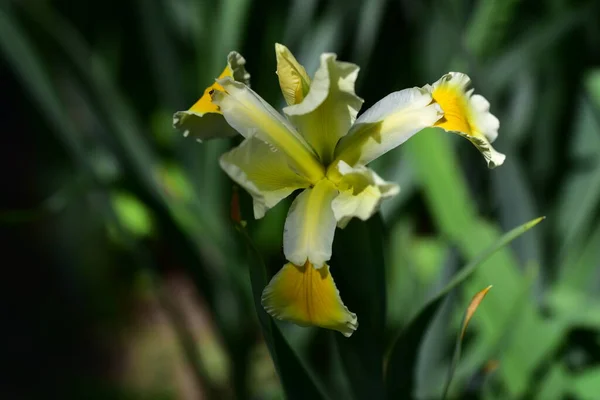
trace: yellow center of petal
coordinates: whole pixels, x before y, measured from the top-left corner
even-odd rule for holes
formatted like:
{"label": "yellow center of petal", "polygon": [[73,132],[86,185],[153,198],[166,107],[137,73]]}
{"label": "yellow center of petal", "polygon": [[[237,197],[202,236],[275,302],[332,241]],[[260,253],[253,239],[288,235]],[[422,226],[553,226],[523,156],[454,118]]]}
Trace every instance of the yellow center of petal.
{"label": "yellow center of petal", "polygon": [[[203,94],[201,98],[189,109],[190,112],[194,112],[200,114],[211,113],[215,113],[222,114],[219,108],[216,104],[212,103],[212,93],[216,90],[220,91],[224,91],[224,89],[219,83],[215,82],[210,86],[205,89]],[[233,77],[233,72],[228,64],[217,79],[221,79],[225,77]]]}
{"label": "yellow center of petal", "polygon": [[458,131],[470,136],[474,135],[474,130],[470,122],[471,116],[471,112],[468,98],[461,87],[452,85],[441,85],[433,91],[432,96],[434,101],[438,103],[444,112],[444,116],[435,123],[434,126],[440,127],[448,131]]}
{"label": "yellow center of petal", "polygon": [[346,336],[350,336],[357,326],[356,315],[350,312],[341,301],[337,288],[329,271],[328,265],[324,265],[317,270],[311,263],[307,262],[304,266],[299,266],[289,263],[282,268],[265,289],[262,296],[262,303],[267,312],[274,317],[292,322],[302,326],[316,325],[325,328],[337,330]]}

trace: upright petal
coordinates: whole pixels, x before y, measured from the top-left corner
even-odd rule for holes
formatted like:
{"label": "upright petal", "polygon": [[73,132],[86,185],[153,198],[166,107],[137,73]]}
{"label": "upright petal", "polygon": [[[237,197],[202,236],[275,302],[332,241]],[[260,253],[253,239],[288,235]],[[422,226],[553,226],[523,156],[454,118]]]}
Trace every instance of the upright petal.
{"label": "upright petal", "polygon": [[289,209],[284,228],[283,248],[286,259],[297,265],[303,265],[308,261],[318,268],[325,264],[331,257],[334,234],[336,222],[331,205],[332,200],[337,194],[337,188],[327,179],[323,179],[312,188],[304,190],[294,201]]}
{"label": "upright petal", "polygon": [[213,92],[213,103],[218,105],[228,123],[243,136],[247,138],[253,136],[272,145],[287,156],[291,167],[299,174],[307,178],[313,183],[319,181],[324,175],[323,168],[310,148],[290,123],[257,94],[245,85],[229,78],[225,78],[217,81],[225,90]]}
{"label": "upright petal", "polygon": [[281,89],[287,104],[291,105],[300,103],[309,91],[311,81],[303,66],[295,58],[288,48],[276,42],[277,73]]}
{"label": "upright petal", "polygon": [[273,278],[262,294],[262,304],[266,311],[275,318],[292,322],[302,326],[312,325],[339,331],[346,337],[351,336],[358,326],[357,317],[343,303],[329,270],[329,266],[325,264],[322,268],[316,269],[308,262],[301,266],[290,263],[286,264]]}
{"label": "upright petal", "polygon": [[343,161],[339,161],[336,165],[331,167],[327,176],[337,182],[337,186],[340,192],[338,196],[332,201],[332,208],[339,227],[343,229],[354,216],[364,221],[368,219],[378,210],[381,203],[385,198],[392,197],[399,193],[399,186],[392,182],[388,182],[384,180],[372,170],[364,166],[351,167]]}
{"label": "upright petal", "polygon": [[314,77],[307,95],[300,103],[284,108],[284,112],[291,120],[318,154],[323,164],[328,164],[332,161],[336,145],[340,138],[344,136],[355,120],[364,100],[355,95],[355,83],[359,69],[357,65],[345,62],[336,61],[336,54],[326,53],[321,56],[321,64]]}
{"label": "upright petal", "polygon": [[336,149],[336,159],[344,161],[352,166],[358,164],[365,165],[378,157],[400,145],[421,130],[434,124],[442,115],[439,105],[433,104],[430,92],[424,89],[416,88],[411,88],[391,93],[372,106],[359,117],[352,127],[348,135],[341,140]]}
{"label": "upright petal", "polygon": [[220,159],[220,164],[223,170],[236,182],[246,189],[253,196],[254,215],[256,219],[262,218],[267,210],[274,206],[297,189],[309,187],[310,183],[307,179],[297,174],[289,167],[287,157],[280,151],[253,136],[247,138],[237,147],[222,155]]}
{"label": "upright petal", "polygon": [[[223,90],[221,85],[216,82],[204,90],[203,96],[188,110],[176,112],[173,117],[173,124],[174,128],[183,130],[184,136],[192,135],[200,141],[220,137],[225,137],[235,135],[235,131],[222,121],[221,113],[216,105],[212,103],[210,93],[216,90]],[[237,52],[230,52],[227,59],[227,65],[221,74],[218,79],[226,77],[231,77],[237,81],[249,84],[250,74],[246,71],[244,66],[246,62],[244,58]]]}
{"label": "upright petal", "polygon": [[431,92],[433,100],[440,105],[444,113],[444,117],[436,122],[435,126],[439,127],[447,131],[456,133],[466,138],[476,146],[485,158],[489,168],[494,168],[502,164],[505,159],[505,155],[496,151],[490,144],[497,138],[499,126],[499,120],[489,112],[490,104],[482,95],[472,95],[473,91],[468,89],[471,83],[470,77],[462,73],[450,72],[442,77],[431,86],[424,87]]}

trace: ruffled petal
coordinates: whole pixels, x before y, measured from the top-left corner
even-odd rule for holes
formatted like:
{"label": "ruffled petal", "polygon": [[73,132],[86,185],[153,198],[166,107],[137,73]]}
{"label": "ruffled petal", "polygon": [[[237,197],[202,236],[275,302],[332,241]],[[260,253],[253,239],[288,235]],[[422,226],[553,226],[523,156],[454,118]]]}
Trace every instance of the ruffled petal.
{"label": "ruffled petal", "polygon": [[365,165],[382,155],[400,145],[421,130],[434,124],[443,115],[438,104],[432,104],[432,98],[429,91],[418,88],[411,88],[389,94],[366,111],[357,119],[347,136],[343,137],[337,147],[335,154],[337,160],[342,160],[351,166],[359,164]]}
{"label": "ruffled petal", "polygon": [[230,78],[218,79],[218,83],[223,87],[224,91],[217,91],[213,93],[213,103],[217,105],[228,123],[243,136],[247,138],[253,136],[270,144],[287,156],[289,165],[300,175],[304,176],[312,182],[318,182],[324,175],[324,169],[309,146],[287,120],[257,94],[245,85]]}
{"label": "ruffled petal", "polygon": [[471,80],[465,73],[449,72],[432,85],[426,85],[425,89],[431,92],[433,100],[443,109],[444,117],[437,121],[435,125],[447,131],[459,134],[473,143],[483,155],[487,162],[489,168],[494,168],[501,165],[505,159],[505,155],[496,151],[491,144],[498,137],[499,121],[489,110],[491,105],[482,95],[473,95],[473,90],[469,88]]}
{"label": "ruffled petal", "polygon": [[[184,137],[190,135],[194,137],[199,141],[220,137],[226,137],[235,135],[236,133],[221,117],[220,112],[217,105],[213,104],[211,100],[211,93],[223,89],[219,83],[215,82],[205,90],[203,95],[189,110],[176,112],[173,116],[173,126],[177,129],[183,130]],[[245,60],[238,52],[230,52],[227,58],[227,65],[221,74],[218,79],[230,77],[249,86],[250,75],[245,69]]]}
{"label": "ruffled petal", "polygon": [[340,161],[328,175],[337,182],[337,186],[340,192],[338,196],[332,201],[332,207],[334,215],[340,228],[344,228],[353,217],[357,217],[364,221],[368,219],[377,212],[382,201],[386,198],[392,197],[398,194],[400,189],[398,185],[384,180],[372,170],[364,166],[351,167],[343,161]]}
{"label": "ruffled petal", "polygon": [[222,155],[220,159],[221,168],[236,182],[248,191],[253,196],[254,215],[256,219],[262,218],[267,210],[273,207],[295,190],[308,187],[310,183],[307,179],[295,173],[289,166],[286,156],[276,149],[255,137],[248,137],[239,146]]}
{"label": "ruffled petal", "polygon": [[348,338],[358,328],[357,315],[349,311],[342,301],[338,290],[326,264],[317,270],[308,262],[302,266],[298,266],[291,263],[286,264],[273,278],[262,294],[262,304],[266,311],[275,318],[295,323],[301,326],[317,326],[338,331]]}
{"label": "ruffled petal", "polygon": [[332,161],[336,145],[340,138],[344,136],[355,120],[356,116],[364,101],[355,94],[355,83],[359,70],[358,66],[351,63],[336,61],[336,54],[326,53],[321,56],[321,64],[314,77],[308,93],[300,103],[286,107],[283,111],[290,119],[317,153],[323,164],[327,165]]}
{"label": "ruffled petal", "polygon": [[284,227],[283,248],[286,259],[297,265],[303,265],[308,261],[318,268],[323,265],[331,258],[333,241],[336,222],[331,205],[332,200],[338,192],[334,184],[327,179],[323,179],[312,188],[306,189],[296,197],[289,210]]}

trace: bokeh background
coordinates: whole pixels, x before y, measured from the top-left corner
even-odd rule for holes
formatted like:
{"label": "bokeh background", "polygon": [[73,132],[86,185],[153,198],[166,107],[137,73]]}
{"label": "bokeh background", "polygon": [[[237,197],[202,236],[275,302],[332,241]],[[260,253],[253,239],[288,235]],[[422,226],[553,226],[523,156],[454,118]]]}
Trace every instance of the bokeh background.
{"label": "bokeh background", "polygon": [[[499,1],[321,0],[112,0],[91,2],[62,0],[4,0],[0,5],[0,43],[5,163],[1,218],[5,239],[2,317],[2,399],[277,399],[284,395],[257,322],[248,274],[249,262],[229,215],[234,185],[218,167],[218,156],[238,142],[237,138],[199,144],[172,129],[172,113],[189,108],[223,68],[229,50],[237,50],[246,58],[253,88],[278,109],[284,105],[275,73],[274,42],[286,44],[313,75],[321,52],[337,52],[339,59],[360,64],[357,92],[365,101],[363,111],[389,92],[433,82],[448,71],[466,71],[502,122],[496,148],[508,156],[504,165],[491,171],[473,146],[461,138],[438,131],[420,133],[373,165],[380,175],[401,185],[401,194],[383,205],[381,213],[387,294],[385,347],[410,316],[466,262],[473,259],[503,232],[543,214],[547,219],[489,260],[445,302],[420,347],[414,398],[439,398],[464,308],[473,294],[490,284],[495,285],[470,324],[452,391],[457,398],[514,399],[600,399],[600,57],[600,6],[596,0]],[[332,332],[280,324],[287,339],[335,398],[352,398],[340,367]],[[249,233],[272,274],[283,264],[282,227],[291,198],[281,203],[258,222],[247,211],[248,197],[240,192]]]}

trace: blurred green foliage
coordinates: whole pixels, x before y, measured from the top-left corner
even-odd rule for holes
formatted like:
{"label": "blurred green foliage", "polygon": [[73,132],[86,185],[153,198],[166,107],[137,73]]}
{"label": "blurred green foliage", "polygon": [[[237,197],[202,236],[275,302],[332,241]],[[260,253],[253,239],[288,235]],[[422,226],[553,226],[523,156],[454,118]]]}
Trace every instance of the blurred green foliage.
{"label": "blurred green foliage", "polygon": [[[17,183],[5,197],[0,219],[13,237],[27,243],[31,250],[20,254],[19,281],[8,289],[12,330],[5,332],[3,360],[12,366],[4,398],[193,399],[357,398],[404,398],[437,399],[442,395],[463,313],[473,295],[490,284],[494,286],[470,323],[448,398],[517,399],[597,399],[600,388],[600,27],[600,4],[594,0],[501,1],[291,0],[156,0],[84,2],[61,0],[6,0],[0,4],[0,46],[3,93],[15,111],[6,116],[14,161],[7,170]],[[468,73],[502,123],[496,148],[508,156],[504,165],[490,172],[474,147],[460,138],[428,129],[373,163],[380,176],[400,183],[401,194],[383,205],[381,214],[367,223],[354,222],[336,234],[332,271],[349,308],[357,312],[361,326],[349,340],[337,333],[275,322],[257,306],[257,292],[285,262],[281,251],[283,224],[291,199],[282,202],[259,221],[253,221],[248,194],[240,192],[247,228],[237,230],[230,216],[233,184],[219,168],[217,158],[239,139],[198,144],[172,130],[171,114],[188,108],[222,69],[230,49],[245,56],[253,88],[278,109],[283,105],[275,74],[274,42],[286,44],[312,75],[321,52],[330,51],[361,66],[357,89],[367,108],[389,92],[433,82],[449,70]],[[500,241],[503,233],[541,215],[548,219],[484,261],[477,258]],[[467,271],[473,275],[447,297],[435,296],[445,287]],[[411,350],[411,357],[393,360],[394,351]]]}

